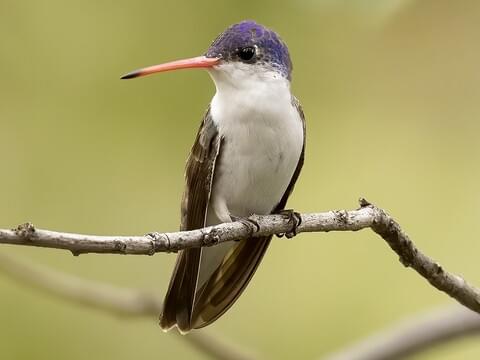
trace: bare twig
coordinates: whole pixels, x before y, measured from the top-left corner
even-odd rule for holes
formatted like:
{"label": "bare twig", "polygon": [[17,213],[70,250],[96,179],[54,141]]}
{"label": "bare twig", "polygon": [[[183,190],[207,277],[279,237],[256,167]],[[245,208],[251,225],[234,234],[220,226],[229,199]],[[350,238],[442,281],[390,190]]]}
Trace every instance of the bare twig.
{"label": "bare twig", "polygon": [[[138,290],[122,288],[82,279],[78,277],[54,271],[45,267],[28,263],[0,253],[0,271],[21,282],[62,298],[98,309],[122,316],[145,316],[157,318],[162,306],[159,298],[150,293]],[[171,333],[186,340],[197,349],[215,359],[224,360],[228,359],[241,360],[253,360],[257,357],[240,349],[237,345],[229,343],[217,336],[210,335],[204,331],[200,332],[196,331],[183,336],[176,332]]]}
{"label": "bare twig", "polygon": [[[251,222],[243,221],[233,222],[191,231],[168,233],[155,233],[145,236],[103,236],[72,234],[36,229],[30,224],[21,225],[13,230],[0,230],[0,243],[44,247],[70,250],[74,254],[90,253],[153,254],[157,252],[170,252],[192,247],[209,246],[222,242],[289,232],[292,230],[291,219],[283,215],[269,215],[267,216],[252,216]],[[418,249],[395,221],[381,209],[361,199],[361,209],[348,211],[344,210],[301,215],[302,221],[296,230],[298,232],[356,231],[366,228],[370,228],[382,237],[399,256],[402,263],[407,267],[411,267],[438,289],[446,293],[475,312],[480,313],[480,290],[469,284],[461,277],[450,273]]]}
{"label": "bare twig", "polygon": [[444,344],[457,339],[480,334],[480,317],[475,313],[463,307],[457,305],[442,309],[438,309],[406,320],[401,323],[359,342],[350,347],[328,356],[322,358],[322,360],[391,360],[400,359],[404,357],[430,348],[436,345]]}

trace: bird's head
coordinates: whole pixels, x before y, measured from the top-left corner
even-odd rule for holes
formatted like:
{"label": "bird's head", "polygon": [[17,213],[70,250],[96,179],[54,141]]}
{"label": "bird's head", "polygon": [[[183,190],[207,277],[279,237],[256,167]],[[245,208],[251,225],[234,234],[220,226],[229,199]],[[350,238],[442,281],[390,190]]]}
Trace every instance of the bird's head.
{"label": "bird's head", "polygon": [[217,86],[221,83],[227,83],[234,87],[244,84],[255,83],[259,80],[282,78],[290,81],[292,66],[287,46],[275,32],[253,21],[243,21],[228,28],[215,39],[204,55],[192,58],[156,65],[134,71],[123,76],[122,79],[127,79],[172,70],[188,68],[204,68],[209,71]]}

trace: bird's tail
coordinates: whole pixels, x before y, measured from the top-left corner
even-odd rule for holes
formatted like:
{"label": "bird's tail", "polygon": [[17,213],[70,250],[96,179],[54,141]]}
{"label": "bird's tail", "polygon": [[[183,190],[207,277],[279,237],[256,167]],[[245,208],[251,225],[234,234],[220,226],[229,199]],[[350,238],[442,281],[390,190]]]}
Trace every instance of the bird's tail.
{"label": "bird's tail", "polygon": [[271,236],[225,243],[206,248],[198,248],[184,250],[179,254],[167,293],[165,298],[163,311],[159,322],[163,330],[167,330],[175,326],[183,333],[208,325],[217,319],[229,309],[245,289],[256,270],[271,240]]}

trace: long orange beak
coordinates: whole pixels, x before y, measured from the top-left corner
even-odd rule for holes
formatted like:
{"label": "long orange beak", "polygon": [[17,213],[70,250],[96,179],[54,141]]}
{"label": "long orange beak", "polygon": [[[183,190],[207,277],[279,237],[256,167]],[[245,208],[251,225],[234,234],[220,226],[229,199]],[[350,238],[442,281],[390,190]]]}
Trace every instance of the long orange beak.
{"label": "long orange beak", "polygon": [[210,58],[202,56],[192,58],[179,60],[158,65],[151,66],[133,71],[122,76],[121,79],[129,79],[166,71],[181,69],[194,68],[209,68],[219,63],[220,58]]}

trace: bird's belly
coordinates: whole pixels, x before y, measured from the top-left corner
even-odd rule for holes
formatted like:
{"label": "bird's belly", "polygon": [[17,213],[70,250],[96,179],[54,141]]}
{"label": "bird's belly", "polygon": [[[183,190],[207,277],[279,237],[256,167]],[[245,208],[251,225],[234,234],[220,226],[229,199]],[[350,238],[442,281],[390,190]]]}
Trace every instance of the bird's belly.
{"label": "bird's belly", "polygon": [[257,124],[251,127],[245,126],[238,126],[234,133],[224,135],[220,156],[215,167],[214,183],[212,190],[210,210],[214,210],[216,221],[211,218],[213,214],[209,211],[209,223],[229,221],[229,216],[233,215],[238,217],[270,213],[279,202],[287,189],[297,165],[303,145],[303,131],[300,119],[294,118],[289,120],[293,122],[287,132],[280,126],[276,128],[268,125]]}

